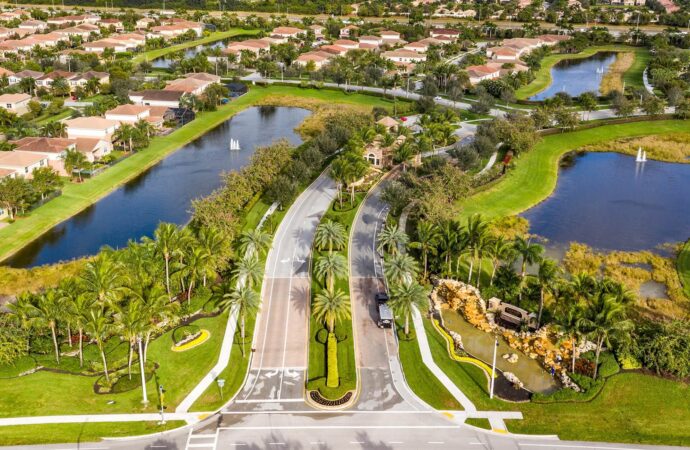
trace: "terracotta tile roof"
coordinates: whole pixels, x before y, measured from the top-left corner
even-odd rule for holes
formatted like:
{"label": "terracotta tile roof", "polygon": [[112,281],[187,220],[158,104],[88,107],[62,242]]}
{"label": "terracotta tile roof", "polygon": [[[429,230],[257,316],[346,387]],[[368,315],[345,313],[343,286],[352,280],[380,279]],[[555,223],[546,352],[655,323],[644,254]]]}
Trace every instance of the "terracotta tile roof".
{"label": "terracotta tile roof", "polygon": [[16,150],[32,152],[55,153],[61,153],[65,151],[70,147],[76,144],[75,139],[41,137],[26,137],[13,142],[16,146]]}

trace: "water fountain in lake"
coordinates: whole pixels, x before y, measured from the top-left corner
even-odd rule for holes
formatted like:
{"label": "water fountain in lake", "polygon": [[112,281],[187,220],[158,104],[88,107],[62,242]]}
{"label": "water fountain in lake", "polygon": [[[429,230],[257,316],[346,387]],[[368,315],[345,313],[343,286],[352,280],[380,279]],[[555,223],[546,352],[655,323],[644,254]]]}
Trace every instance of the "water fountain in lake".
{"label": "water fountain in lake", "polygon": [[240,147],[239,140],[234,139],[230,139],[230,150],[238,150],[242,149]]}
{"label": "water fountain in lake", "polygon": [[636,162],[639,163],[643,163],[647,161],[646,152],[641,149],[639,146],[636,158]]}

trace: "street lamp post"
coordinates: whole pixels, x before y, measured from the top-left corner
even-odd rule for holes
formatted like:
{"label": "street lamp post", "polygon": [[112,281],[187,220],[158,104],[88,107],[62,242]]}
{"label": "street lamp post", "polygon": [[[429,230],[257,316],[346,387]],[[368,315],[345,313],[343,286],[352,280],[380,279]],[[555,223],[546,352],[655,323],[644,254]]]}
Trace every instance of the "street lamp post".
{"label": "street lamp post", "polygon": [[221,401],[224,401],[223,394],[223,388],[225,384],[225,379],[222,379],[220,378],[216,380],[219,388],[221,399]]}
{"label": "street lamp post", "polygon": [[166,423],[164,415],[164,395],[165,391],[163,387],[163,385],[159,385],[160,406],[161,421],[158,423],[161,425],[165,425]]}
{"label": "street lamp post", "polygon": [[146,387],[146,379],[144,362],[142,357],[143,353],[142,348],[142,340],[140,336],[137,339],[139,352],[140,358],[139,356],[142,390],[142,397],[143,395],[142,403],[146,406],[148,403]]}
{"label": "street lamp post", "polygon": [[493,359],[491,375],[490,386],[490,399],[492,399],[494,394],[495,376],[495,372],[497,353],[498,345],[499,345],[498,341],[498,337],[496,335],[495,340],[495,342],[493,355]]}

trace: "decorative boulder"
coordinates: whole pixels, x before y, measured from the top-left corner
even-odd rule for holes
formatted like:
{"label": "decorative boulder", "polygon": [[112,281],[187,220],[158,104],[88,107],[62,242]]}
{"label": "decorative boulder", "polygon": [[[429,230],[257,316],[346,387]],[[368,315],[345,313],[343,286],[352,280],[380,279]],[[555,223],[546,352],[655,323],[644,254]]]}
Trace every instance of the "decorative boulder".
{"label": "decorative boulder", "polygon": [[507,359],[508,362],[513,364],[517,363],[518,359],[518,355],[515,353],[511,353]]}
{"label": "decorative boulder", "polygon": [[512,384],[517,388],[521,388],[520,389],[524,388],[524,385],[519,379],[516,375],[510,372],[503,372],[504,377]]}

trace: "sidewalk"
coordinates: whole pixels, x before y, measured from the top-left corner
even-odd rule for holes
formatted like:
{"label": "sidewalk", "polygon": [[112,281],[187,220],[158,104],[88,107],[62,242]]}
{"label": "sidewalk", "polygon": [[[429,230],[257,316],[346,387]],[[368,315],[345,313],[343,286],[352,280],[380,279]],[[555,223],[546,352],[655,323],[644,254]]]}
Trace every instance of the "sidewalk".
{"label": "sidewalk", "polygon": [[[157,422],[161,420],[161,413],[144,413],[142,414],[102,414],[47,416],[36,416],[5,418],[0,418],[0,426],[50,424],[100,422],[104,423],[111,422],[137,422],[144,421]],[[198,422],[211,413],[165,413],[164,417],[166,421],[184,421],[188,424],[193,424]]]}

